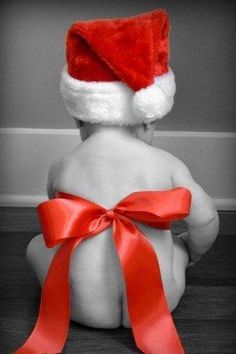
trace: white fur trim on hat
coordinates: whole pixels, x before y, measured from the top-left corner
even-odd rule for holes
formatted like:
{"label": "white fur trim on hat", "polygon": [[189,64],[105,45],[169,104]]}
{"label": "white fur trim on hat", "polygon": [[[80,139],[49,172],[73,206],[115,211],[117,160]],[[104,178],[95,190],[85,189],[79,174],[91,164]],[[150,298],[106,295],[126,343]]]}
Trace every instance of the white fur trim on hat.
{"label": "white fur trim on hat", "polygon": [[61,77],[60,89],[66,108],[70,115],[83,121],[87,121],[93,123],[99,123],[111,125],[136,125],[145,122],[147,123],[156,119],[160,119],[171,110],[174,101],[175,87],[175,81],[173,72],[171,70],[167,73],[155,78],[154,83],[148,87],[135,92],[121,81],[103,82],[97,82],[93,81],[89,82],[75,79],[68,74],[67,67],[64,67]]}

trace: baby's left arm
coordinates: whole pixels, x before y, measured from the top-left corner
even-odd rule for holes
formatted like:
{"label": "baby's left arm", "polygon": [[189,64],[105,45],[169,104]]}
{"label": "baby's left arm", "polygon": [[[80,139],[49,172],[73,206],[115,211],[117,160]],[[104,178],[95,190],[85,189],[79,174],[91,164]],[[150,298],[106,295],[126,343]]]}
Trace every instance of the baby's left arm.
{"label": "baby's left arm", "polygon": [[59,159],[53,161],[49,168],[48,174],[47,185],[47,190],[48,198],[51,199],[55,197],[55,193],[54,184],[55,180],[58,175],[59,171]]}

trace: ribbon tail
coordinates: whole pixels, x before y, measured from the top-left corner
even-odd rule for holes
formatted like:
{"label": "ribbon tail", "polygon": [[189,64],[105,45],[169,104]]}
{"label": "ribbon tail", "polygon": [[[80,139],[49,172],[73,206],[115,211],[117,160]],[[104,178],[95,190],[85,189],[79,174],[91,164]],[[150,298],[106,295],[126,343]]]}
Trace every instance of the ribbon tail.
{"label": "ribbon tail", "polygon": [[41,300],[38,318],[32,333],[25,343],[14,353],[17,354],[43,354],[41,353],[53,354],[61,352],[68,334],[68,330],[70,318],[70,295],[69,278],[70,258],[75,248],[81,241],[81,239],[70,239],[62,245],[52,260],[48,273],[44,283],[41,295]]}
{"label": "ribbon tail", "polygon": [[136,226],[126,218],[121,217],[115,219],[113,237],[120,260],[125,281],[128,307],[131,325],[133,332],[136,344],[141,351],[147,354],[184,354],[184,350],[179,339],[167,302],[162,282],[159,264],[156,254],[152,246],[148,240]]}

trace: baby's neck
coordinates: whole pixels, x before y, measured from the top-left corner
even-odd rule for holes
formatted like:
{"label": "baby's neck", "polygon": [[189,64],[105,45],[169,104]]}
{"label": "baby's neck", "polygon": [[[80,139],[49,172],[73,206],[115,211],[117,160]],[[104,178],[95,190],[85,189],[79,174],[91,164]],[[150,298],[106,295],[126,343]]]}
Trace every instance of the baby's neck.
{"label": "baby's neck", "polygon": [[107,138],[113,139],[122,138],[134,138],[134,134],[133,133],[132,128],[125,126],[113,126],[97,124],[94,124],[93,130],[91,133],[90,137],[97,138],[101,137],[102,139]]}

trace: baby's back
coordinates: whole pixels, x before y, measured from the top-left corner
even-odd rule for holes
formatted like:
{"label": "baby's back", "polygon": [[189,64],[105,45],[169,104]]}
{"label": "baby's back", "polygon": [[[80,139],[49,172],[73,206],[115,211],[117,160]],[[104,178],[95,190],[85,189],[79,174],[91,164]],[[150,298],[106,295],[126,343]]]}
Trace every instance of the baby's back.
{"label": "baby's back", "polygon": [[53,189],[56,191],[61,191],[81,196],[109,208],[113,206],[120,200],[132,192],[148,190],[163,190],[172,188],[172,170],[173,162],[176,158],[164,151],[150,146],[135,138],[128,139],[121,137],[114,140],[110,140],[106,137],[102,139],[94,137],[87,140],[70,153],[66,155],[55,163],[53,168]]}
{"label": "baby's back", "polygon": [[[111,208],[127,195],[135,191],[162,190],[173,188],[171,175],[174,157],[166,152],[152,147],[134,138],[119,137],[112,139],[106,136],[100,137],[92,136],[70,153],[53,163],[49,176],[49,191],[51,196],[58,191],[80,196],[107,208]],[[122,324],[129,327],[129,320],[123,279],[120,268],[119,260],[112,239],[112,231],[110,227],[98,235],[81,243],[74,253],[72,258],[70,272],[72,295],[72,318],[77,321],[86,325],[97,327],[115,327]],[[180,296],[175,286],[173,267],[174,242],[170,230],[161,230],[138,224],[140,229],[150,241],[158,256],[163,282],[170,308],[173,309],[178,301]],[[33,268],[44,266],[44,272],[46,276],[46,268],[45,264],[49,264],[56,250],[47,250],[39,237],[37,245],[31,247],[32,251],[28,252],[33,264],[37,262],[37,256],[39,265]],[[38,250],[33,252],[33,247]]]}

